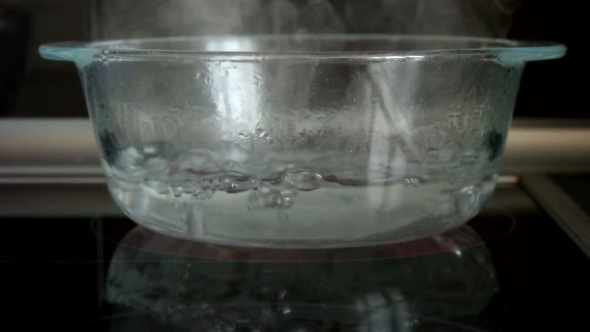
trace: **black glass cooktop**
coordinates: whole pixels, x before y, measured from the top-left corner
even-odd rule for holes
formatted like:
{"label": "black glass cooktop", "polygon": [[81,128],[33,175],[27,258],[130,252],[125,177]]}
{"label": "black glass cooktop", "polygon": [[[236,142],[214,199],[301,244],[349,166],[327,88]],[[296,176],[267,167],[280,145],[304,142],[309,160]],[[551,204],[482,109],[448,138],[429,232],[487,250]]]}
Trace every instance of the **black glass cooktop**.
{"label": "black glass cooktop", "polygon": [[587,330],[585,318],[590,290],[590,261],[551,218],[534,206],[528,209],[490,207],[466,225],[445,234],[415,241],[367,248],[316,250],[284,250],[252,249],[194,243],[162,236],[137,226],[127,219],[108,217],[69,219],[41,218],[0,218],[0,293],[4,302],[2,320],[12,330],[93,331],[519,331],[544,329]]}

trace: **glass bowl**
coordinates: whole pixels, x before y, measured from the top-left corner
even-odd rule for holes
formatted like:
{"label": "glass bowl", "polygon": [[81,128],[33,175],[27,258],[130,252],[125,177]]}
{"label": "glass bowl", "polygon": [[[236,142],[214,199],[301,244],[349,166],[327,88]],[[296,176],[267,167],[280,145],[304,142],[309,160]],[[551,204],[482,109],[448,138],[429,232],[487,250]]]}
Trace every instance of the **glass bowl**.
{"label": "glass bowl", "polygon": [[461,225],[477,214],[493,193],[523,68],[527,61],[554,59],[563,56],[566,48],[560,44],[519,42],[484,38],[375,35],[259,36],[188,37],[42,45],[40,54],[47,59],[74,61],[78,67],[112,197],[125,214],[138,223],[156,231],[194,240],[249,246],[289,248],[346,247],[401,241],[432,235]]}

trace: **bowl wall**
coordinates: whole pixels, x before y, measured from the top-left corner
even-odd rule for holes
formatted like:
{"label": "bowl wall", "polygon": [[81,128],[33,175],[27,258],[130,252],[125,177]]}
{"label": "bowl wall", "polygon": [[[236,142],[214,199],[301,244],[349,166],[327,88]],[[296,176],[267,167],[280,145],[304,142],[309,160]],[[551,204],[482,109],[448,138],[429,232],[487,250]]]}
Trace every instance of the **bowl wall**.
{"label": "bowl wall", "polygon": [[354,246],[406,240],[444,231],[469,221],[492,195],[523,67],[525,61],[507,61],[507,55],[496,51],[495,47],[511,48],[509,42],[466,40],[462,50],[440,40],[429,49],[427,40],[354,39],[270,40],[259,37],[184,40],[117,43],[83,61],[77,58],[91,116],[102,152],[101,156],[111,194],[123,211],[133,220],[152,229],[187,238],[243,245],[286,247]]}

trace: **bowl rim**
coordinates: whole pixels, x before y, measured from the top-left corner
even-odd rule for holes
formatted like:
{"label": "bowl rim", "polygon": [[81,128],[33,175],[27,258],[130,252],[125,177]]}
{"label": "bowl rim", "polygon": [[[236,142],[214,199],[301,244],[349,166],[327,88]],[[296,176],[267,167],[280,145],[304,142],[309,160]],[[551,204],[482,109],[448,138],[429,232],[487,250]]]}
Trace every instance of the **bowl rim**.
{"label": "bowl rim", "polygon": [[[555,59],[563,57],[567,51],[565,45],[556,42],[540,41],[524,41],[508,39],[468,36],[420,35],[363,34],[268,35],[215,35],[145,38],[108,40],[89,42],[64,42],[45,44],[39,48],[41,56],[51,60],[72,61],[82,64],[99,57],[147,58],[159,57],[172,58],[183,57],[207,60],[248,61],[259,61],[265,59],[338,59],[361,60],[421,60],[434,57],[491,56],[505,62],[522,62]],[[363,41],[406,42],[417,41],[426,42],[473,43],[480,44],[484,47],[435,48],[418,50],[354,51],[264,51],[207,51],[188,49],[143,48],[138,46],[153,43],[183,43],[227,40],[229,39],[280,41],[291,40],[295,42],[310,41]],[[133,44],[138,47],[128,46]]]}

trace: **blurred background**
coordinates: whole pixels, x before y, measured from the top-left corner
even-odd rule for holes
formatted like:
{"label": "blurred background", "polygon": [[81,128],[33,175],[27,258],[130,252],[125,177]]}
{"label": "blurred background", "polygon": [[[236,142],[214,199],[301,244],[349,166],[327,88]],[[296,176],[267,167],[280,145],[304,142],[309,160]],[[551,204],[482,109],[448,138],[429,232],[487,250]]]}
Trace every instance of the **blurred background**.
{"label": "blurred background", "polygon": [[[528,0],[0,0],[0,291],[7,306],[4,323],[25,330],[57,327],[80,322],[98,322],[99,328],[71,325],[62,331],[116,331],[117,324],[107,328],[114,308],[104,299],[109,272],[117,280],[127,280],[130,288],[154,300],[153,290],[140,281],[173,275],[185,265],[168,265],[167,260],[183,264],[188,260],[174,256],[189,246],[157,237],[138,237],[136,225],[124,217],[108,193],[75,64],[40,59],[38,46],[52,42],[184,35],[290,33],[367,33],[465,35],[563,42],[569,49],[564,59],[527,64],[515,112],[517,119],[510,131],[500,183],[484,214],[471,222],[463,234],[475,237],[477,244],[458,251],[453,239],[436,242],[450,252],[388,260],[372,253],[358,264],[331,262],[305,270],[301,264],[280,266],[239,261],[250,254],[219,249],[226,262],[217,264],[196,263],[186,284],[215,296],[256,290],[266,304],[271,296],[283,300],[286,283],[290,294],[310,294],[313,301],[349,291],[341,285],[363,285],[354,290],[366,302],[378,303],[394,285],[409,297],[407,303],[436,309],[445,320],[457,312],[458,323],[472,322],[465,312],[491,330],[576,330],[585,323],[586,307],[580,304],[590,296],[590,201],[587,189],[590,185],[590,116],[582,103],[589,63],[582,60],[582,44],[586,43],[588,27],[584,1]],[[119,330],[146,331],[153,320],[130,317]],[[173,251],[146,256],[153,248],[141,243],[158,244]],[[174,295],[181,285],[173,278],[168,287]],[[321,286],[310,288],[309,276]],[[347,279],[353,271],[361,277]]]}
{"label": "blurred background", "polygon": [[529,0],[224,0],[218,1],[198,0],[0,0],[0,117],[87,117],[84,99],[74,64],[42,60],[36,51],[40,45],[48,42],[188,35],[262,33],[374,33],[468,35],[562,42],[568,46],[568,55],[561,60],[528,64],[515,111],[516,117],[536,117],[585,118],[590,116],[582,108],[583,82],[588,72],[588,63],[582,61],[581,45],[587,39],[582,36],[585,12],[581,1]]}

